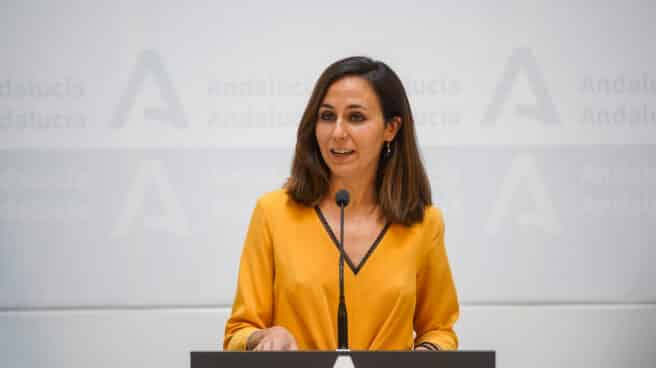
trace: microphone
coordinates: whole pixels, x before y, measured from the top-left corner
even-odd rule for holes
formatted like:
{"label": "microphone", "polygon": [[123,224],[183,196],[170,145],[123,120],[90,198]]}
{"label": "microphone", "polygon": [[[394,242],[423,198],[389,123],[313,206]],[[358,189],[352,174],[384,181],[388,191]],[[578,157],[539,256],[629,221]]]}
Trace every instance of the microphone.
{"label": "microphone", "polygon": [[344,209],[349,203],[349,192],[343,189],[336,192],[336,203],[340,208],[340,239],[339,276],[340,297],[337,316],[338,320],[338,351],[348,351],[348,332],[347,313],[344,295]]}

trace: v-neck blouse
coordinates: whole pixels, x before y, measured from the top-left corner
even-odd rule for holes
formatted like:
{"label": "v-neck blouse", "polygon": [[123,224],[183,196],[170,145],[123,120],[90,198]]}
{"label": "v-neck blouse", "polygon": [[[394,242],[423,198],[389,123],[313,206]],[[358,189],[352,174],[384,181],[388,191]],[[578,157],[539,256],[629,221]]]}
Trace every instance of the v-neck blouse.
{"label": "v-neck blouse", "polygon": [[[383,228],[369,247],[365,255],[362,259],[357,266],[356,266],[345,251],[344,255],[345,263],[349,266],[354,274],[357,274],[366,262],[369,257],[373,252],[376,248],[385,234],[389,226],[389,223],[386,223]],[[328,223],[323,213],[320,208],[316,205],[315,210],[324,228],[331,238],[335,246],[339,249],[340,247],[339,241],[337,237]]]}
{"label": "v-neck blouse", "polygon": [[[225,350],[245,350],[248,336],[256,330],[274,326],[283,326],[293,334],[300,350],[335,350],[337,346],[337,314],[339,294],[339,279],[338,270],[339,252],[333,235],[328,232],[318,210],[295,203],[283,189],[262,196],[254,209],[242,251],[236,293],[231,315],[226,324],[223,346]],[[444,350],[457,349],[458,339],[452,328],[459,316],[459,306],[444,243],[444,225],[441,213],[436,207],[430,206],[426,208],[423,222],[409,226],[394,224],[386,226],[360,265],[344,269],[345,296],[348,315],[349,348],[353,350],[409,350],[423,342],[429,342]]]}

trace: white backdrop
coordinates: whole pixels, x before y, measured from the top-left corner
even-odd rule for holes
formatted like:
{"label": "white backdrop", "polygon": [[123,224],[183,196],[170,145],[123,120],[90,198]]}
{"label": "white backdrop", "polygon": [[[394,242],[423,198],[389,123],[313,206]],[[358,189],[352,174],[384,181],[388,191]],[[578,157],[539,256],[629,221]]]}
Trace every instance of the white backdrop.
{"label": "white backdrop", "polygon": [[656,12],[648,1],[595,3],[549,2],[341,2],[254,2],[240,1],[172,2],[139,0],[125,3],[5,1],[0,12],[0,353],[2,367],[183,367],[189,365],[189,350],[220,350],[224,325],[231,306],[244,233],[257,196],[280,187],[288,174],[297,125],[316,78],[329,63],[350,55],[366,55],[385,61],[398,73],[409,91],[423,155],[432,183],[435,203],[445,211],[447,247],[463,311],[457,327],[462,349],[495,349],[499,367],[615,366],[652,367],[656,364],[655,222],[656,218],[656,47],[654,43]]}

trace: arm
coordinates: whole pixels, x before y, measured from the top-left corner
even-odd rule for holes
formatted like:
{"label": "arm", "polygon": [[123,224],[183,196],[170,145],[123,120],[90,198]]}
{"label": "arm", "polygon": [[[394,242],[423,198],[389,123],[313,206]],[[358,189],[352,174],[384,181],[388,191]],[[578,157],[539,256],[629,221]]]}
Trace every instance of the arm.
{"label": "arm", "polygon": [[248,338],[254,332],[269,327],[272,322],[273,285],[274,267],[272,240],[268,221],[264,210],[259,200],[252,215],[241,257],[236,294],[230,319],[226,322],[223,346],[224,350],[246,350]]}
{"label": "arm", "polygon": [[416,333],[415,346],[434,347],[440,350],[456,350],[458,345],[458,338],[453,330],[453,326],[458,318],[459,314],[459,306],[444,243],[444,225],[441,214],[437,211],[437,219],[431,242],[422,260],[422,265],[418,271],[417,278],[417,303],[415,312],[414,325]]}

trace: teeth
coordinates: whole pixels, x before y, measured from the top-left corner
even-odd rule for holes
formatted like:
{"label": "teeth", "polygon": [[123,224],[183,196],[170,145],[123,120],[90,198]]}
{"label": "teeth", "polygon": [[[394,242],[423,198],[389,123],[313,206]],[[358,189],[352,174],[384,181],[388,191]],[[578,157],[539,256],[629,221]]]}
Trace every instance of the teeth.
{"label": "teeth", "polygon": [[342,154],[349,153],[353,152],[353,150],[341,149],[332,149],[333,152],[336,153]]}

